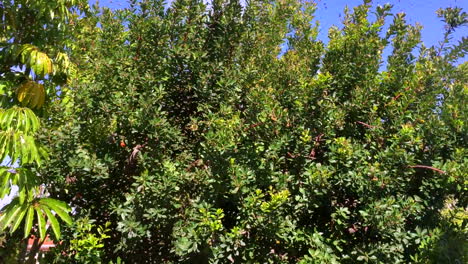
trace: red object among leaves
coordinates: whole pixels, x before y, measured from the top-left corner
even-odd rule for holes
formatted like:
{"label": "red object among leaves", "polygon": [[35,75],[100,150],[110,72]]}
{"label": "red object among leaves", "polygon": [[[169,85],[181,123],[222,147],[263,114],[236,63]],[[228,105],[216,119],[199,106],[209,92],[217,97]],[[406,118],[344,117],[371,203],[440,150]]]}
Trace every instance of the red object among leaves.
{"label": "red object among leaves", "polygon": [[[49,251],[51,247],[52,248],[56,246],[54,242],[50,238],[48,234],[47,236],[45,239],[45,240],[40,247],[39,251]],[[30,250],[34,245],[35,241],[39,240],[33,234],[29,239],[27,249]],[[41,242],[36,242],[39,243]]]}

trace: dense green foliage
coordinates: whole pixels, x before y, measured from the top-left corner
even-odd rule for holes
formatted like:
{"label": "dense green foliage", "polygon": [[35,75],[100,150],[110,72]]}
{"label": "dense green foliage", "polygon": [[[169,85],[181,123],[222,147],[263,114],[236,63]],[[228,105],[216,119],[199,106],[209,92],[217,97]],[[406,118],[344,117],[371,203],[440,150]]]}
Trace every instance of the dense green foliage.
{"label": "dense green foliage", "polygon": [[[12,263],[17,260],[22,264],[28,258],[25,251],[27,241],[31,234],[37,235],[36,245],[41,245],[48,234],[53,233],[57,240],[61,237],[60,219],[71,225],[72,220],[69,214],[70,208],[65,202],[47,197],[47,190],[43,184],[49,180],[37,173],[37,169],[47,160],[47,149],[37,141],[37,135],[42,132],[40,119],[48,119],[48,103],[55,100],[57,85],[65,87],[67,80],[73,76],[73,66],[68,56],[73,50],[72,38],[73,20],[78,17],[77,12],[86,9],[87,3],[82,0],[62,0],[56,1],[34,0],[8,0],[0,2],[0,163],[0,200],[11,192],[13,185],[18,187],[18,195],[0,211],[0,228],[2,239],[7,241],[6,246],[0,250],[0,263]],[[22,254],[14,256],[22,241]],[[39,247],[34,247],[30,252],[33,257]],[[29,256],[29,261],[34,260]],[[24,228],[18,228],[23,224]]]}
{"label": "dense green foliage", "polygon": [[440,10],[438,16],[448,24],[440,47],[425,47],[420,40],[420,27],[407,24],[404,14],[391,14],[391,6],[372,7],[369,1],[346,12],[342,26],[330,28],[327,43],[317,40],[317,26],[313,20],[314,5],[293,0],[249,1],[244,8],[236,1],[214,0],[208,8],[201,0],[176,0],[167,11],[162,1],[131,1],[131,8],[117,11],[106,10],[77,20],[72,60],[76,65],[76,75],[62,95],[50,101],[39,141],[48,148],[49,160],[36,170],[52,196],[66,201],[75,208],[77,224],[63,231],[63,242],[48,261],[60,263],[91,263],[115,261],[118,257],[128,263],[443,263],[466,262],[467,213],[466,178],[467,164],[467,98],[468,64],[456,64],[467,53],[467,39],[455,44],[449,40],[455,30],[468,24],[467,14],[458,9]]}

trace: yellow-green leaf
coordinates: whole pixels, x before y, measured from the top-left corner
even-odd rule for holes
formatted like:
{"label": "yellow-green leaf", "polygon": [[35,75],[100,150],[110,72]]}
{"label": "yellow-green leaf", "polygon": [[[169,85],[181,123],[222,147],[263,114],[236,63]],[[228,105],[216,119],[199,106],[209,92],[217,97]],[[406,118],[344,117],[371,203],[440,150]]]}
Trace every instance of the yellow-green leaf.
{"label": "yellow-green leaf", "polygon": [[46,235],[46,223],[45,218],[43,214],[42,209],[41,207],[36,207],[35,210],[37,215],[38,221],[39,232],[41,239],[45,239]]}
{"label": "yellow-green leaf", "polygon": [[28,211],[25,219],[24,232],[24,238],[27,238],[29,235],[32,227],[34,216],[34,209],[31,205],[28,209]]}
{"label": "yellow-green leaf", "polygon": [[16,230],[19,226],[22,221],[22,220],[24,216],[28,210],[29,205],[28,204],[24,204],[20,207],[20,211],[17,216],[15,220],[13,221],[12,226],[10,230],[10,233],[12,233],[16,231]]}
{"label": "yellow-green leaf", "polygon": [[60,239],[61,235],[60,230],[60,226],[56,218],[47,206],[41,206],[41,207],[46,214],[50,223],[55,236],[58,239]]}
{"label": "yellow-green leaf", "polygon": [[65,202],[50,198],[43,198],[40,203],[45,205],[47,206],[56,212],[62,220],[68,224],[72,224],[72,220],[69,214],[68,213],[70,210],[69,206],[65,203]]}

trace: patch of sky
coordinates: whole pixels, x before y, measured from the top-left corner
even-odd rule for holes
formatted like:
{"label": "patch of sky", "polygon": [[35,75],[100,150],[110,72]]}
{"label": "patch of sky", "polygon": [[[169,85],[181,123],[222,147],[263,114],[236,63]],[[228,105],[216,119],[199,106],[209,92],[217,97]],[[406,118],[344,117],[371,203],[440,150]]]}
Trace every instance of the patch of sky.
{"label": "patch of sky", "polygon": [[[10,203],[13,198],[17,195],[18,191],[18,186],[12,186],[10,193],[2,199],[0,199],[0,209],[2,208],[6,205]],[[1,162],[0,166],[5,166],[13,168],[17,168],[19,164],[18,165],[18,161],[12,163],[10,158],[8,157],[7,157]]]}

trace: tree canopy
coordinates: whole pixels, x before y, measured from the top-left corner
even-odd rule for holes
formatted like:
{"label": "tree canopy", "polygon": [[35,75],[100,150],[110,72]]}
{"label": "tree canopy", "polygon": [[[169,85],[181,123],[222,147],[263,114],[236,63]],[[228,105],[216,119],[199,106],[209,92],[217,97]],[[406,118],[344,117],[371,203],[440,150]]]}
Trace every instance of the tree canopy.
{"label": "tree canopy", "polygon": [[[258,1],[214,0],[208,6],[201,0],[175,0],[168,9],[162,0],[130,0],[130,7],[123,10],[89,9],[83,1],[32,1],[23,0],[2,2],[2,69],[1,156],[20,161],[20,168],[2,167],[3,195],[14,183],[20,186],[20,195],[2,213],[2,228],[11,228],[6,241],[18,241],[16,228],[24,221],[26,237],[32,230],[44,238],[46,233],[45,218],[50,222],[58,247],[47,255],[47,263],[220,263],[466,263],[467,211],[466,179],[467,164],[467,63],[458,63],[467,53],[467,38],[455,42],[451,39],[454,31],[468,25],[468,15],[459,8],[440,9],[436,15],[446,23],[440,46],[426,47],[420,38],[421,26],[408,24],[403,13],[393,14],[391,5],[375,6],[369,0],[345,12],[342,26],[330,28],[327,42],[318,39],[318,22],[314,21],[315,4],[293,0]],[[29,17],[33,12],[32,27],[23,22],[17,29],[8,18],[12,15]],[[31,180],[50,196],[25,195]],[[29,216],[14,218],[37,211],[37,222],[32,223]],[[72,225],[60,227],[56,215]],[[75,208],[70,219],[68,206]]]}

